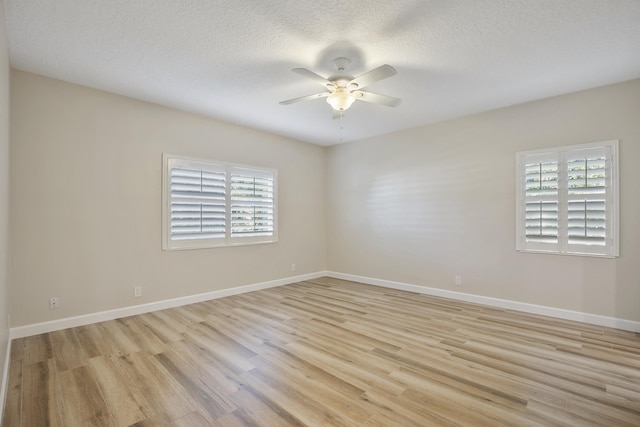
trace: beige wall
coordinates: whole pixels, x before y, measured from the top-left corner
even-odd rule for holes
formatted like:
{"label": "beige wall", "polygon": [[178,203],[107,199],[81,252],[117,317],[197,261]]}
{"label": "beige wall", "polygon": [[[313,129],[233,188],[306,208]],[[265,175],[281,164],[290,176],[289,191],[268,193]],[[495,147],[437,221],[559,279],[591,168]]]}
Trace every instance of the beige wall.
{"label": "beige wall", "polygon": [[[640,321],[640,170],[640,79],[623,83],[534,102],[354,143],[335,146],[328,150],[327,164],[328,218],[328,268],[333,271],[438,288],[631,320]],[[518,253],[514,250],[515,155],[517,151],[607,140],[620,139],[621,217],[621,257],[615,259]],[[456,273],[462,276],[462,286],[453,285]]]}
{"label": "beige wall", "polygon": [[[9,275],[8,271],[9,261],[9,74],[8,43],[7,43],[4,12],[4,1],[0,0],[0,387],[4,384],[3,379],[6,351],[8,343],[9,329],[8,315],[9,311]],[[4,390],[0,390],[0,417],[2,412],[3,402],[2,398]]]}
{"label": "beige wall", "polygon": [[[320,147],[32,74],[13,70],[11,82],[12,97],[11,188],[12,270],[12,327],[223,289],[320,271],[326,268],[326,222],[324,198],[325,190],[325,152]],[[161,158],[162,152],[274,168],[279,174],[279,243],[262,245],[181,251],[161,251]],[[48,298],[59,296],[61,308],[55,311],[48,310]],[[143,286],[143,298],[133,299],[133,285]],[[292,263],[296,263],[296,272],[290,272]]]}

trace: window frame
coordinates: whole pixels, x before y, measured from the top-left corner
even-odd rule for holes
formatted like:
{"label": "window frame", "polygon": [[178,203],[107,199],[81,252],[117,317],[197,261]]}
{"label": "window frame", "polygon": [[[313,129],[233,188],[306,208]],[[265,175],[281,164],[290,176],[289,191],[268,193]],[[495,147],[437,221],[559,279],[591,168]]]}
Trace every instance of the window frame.
{"label": "window frame", "polygon": [[[274,243],[278,242],[278,174],[276,169],[183,156],[163,153],[162,160],[162,249],[167,251],[214,248]],[[196,170],[215,171],[224,171],[225,177],[225,199],[224,237],[211,238],[171,239],[171,206],[173,198],[171,184],[171,170],[177,166],[192,167]],[[256,177],[272,179],[273,183],[272,201],[273,217],[273,231],[268,235],[253,235],[239,236],[232,232],[232,206],[231,187],[232,175],[239,172],[251,174]]]}
{"label": "window frame", "polygon": [[[516,153],[516,250],[520,252],[540,253],[579,256],[614,258],[619,256],[619,140],[609,140],[605,141],[525,151]],[[570,194],[568,164],[578,151],[603,150],[605,154],[605,169],[604,213],[605,244],[601,245],[578,244],[569,242],[569,203],[577,197]],[[557,177],[558,186],[557,193],[557,242],[526,242],[526,161],[536,161],[532,159],[554,159],[557,163],[558,168]],[[585,203],[592,197],[584,195]],[[553,197],[545,199],[554,201]]]}

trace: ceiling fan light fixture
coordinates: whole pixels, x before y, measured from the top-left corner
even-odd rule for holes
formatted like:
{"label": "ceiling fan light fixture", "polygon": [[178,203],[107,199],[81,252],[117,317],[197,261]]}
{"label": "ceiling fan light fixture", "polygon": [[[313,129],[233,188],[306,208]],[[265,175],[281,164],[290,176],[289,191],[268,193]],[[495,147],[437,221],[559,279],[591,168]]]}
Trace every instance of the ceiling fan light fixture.
{"label": "ceiling fan light fixture", "polygon": [[353,103],[357,98],[345,88],[339,87],[332,94],[327,97],[327,102],[331,105],[334,110],[339,111],[344,111],[348,109]]}
{"label": "ceiling fan light fixture", "polygon": [[334,118],[350,108],[353,103],[357,100],[394,107],[401,103],[401,99],[361,90],[367,86],[378,81],[393,76],[398,72],[391,66],[384,64],[357,77],[344,73],[345,68],[350,62],[348,58],[341,57],[333,60],[338,72],[328,77],[324,77],[305,68],[293,68],[292,71],[322,84],[326,90],[323,92],[291,99],[280,102],[281,106],[303,101],[326,97],[328,103],[334,111]]}

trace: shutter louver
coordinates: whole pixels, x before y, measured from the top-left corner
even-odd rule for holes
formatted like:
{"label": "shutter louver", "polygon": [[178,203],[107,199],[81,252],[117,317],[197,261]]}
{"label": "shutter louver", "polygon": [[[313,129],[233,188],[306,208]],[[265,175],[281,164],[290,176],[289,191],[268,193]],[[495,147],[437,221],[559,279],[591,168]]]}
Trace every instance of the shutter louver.
{"label": "shutter louver", "polygon": [[170,184],[171,188],[170,223],[170,240],[205,239],[225,238],[226,218],[226,201],[225,197],[226,185],[225,171],[193,169],[175,167],[171,169]]}
{"label": "shutter louver", "polygon": [[558,184],[559,170],[557,161],[543,161],[525,163],[525,241],[537,243],[558,243]]}
{"label": "shutter louver", "polygon": [[231,172],[231,237],[250,236],[271,236],[274,232],[274,177],[268,175],[240,169]]}

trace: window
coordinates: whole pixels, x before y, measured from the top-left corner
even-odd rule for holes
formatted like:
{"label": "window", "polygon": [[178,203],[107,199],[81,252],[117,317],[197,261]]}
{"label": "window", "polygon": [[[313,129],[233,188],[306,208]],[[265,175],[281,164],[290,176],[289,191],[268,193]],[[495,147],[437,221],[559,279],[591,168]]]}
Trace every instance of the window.
{"label": "window", "polygon": [[277,172],[273,170],[193,159],[164,154],[163,193],[163,249],[188,249],[275,242],[277,238]]}
{"label": "window", "polygon": [[618,257],[618,141],[603,142],[517,153],[516,240],[516,249],[520,251],[610,257]]}

